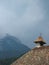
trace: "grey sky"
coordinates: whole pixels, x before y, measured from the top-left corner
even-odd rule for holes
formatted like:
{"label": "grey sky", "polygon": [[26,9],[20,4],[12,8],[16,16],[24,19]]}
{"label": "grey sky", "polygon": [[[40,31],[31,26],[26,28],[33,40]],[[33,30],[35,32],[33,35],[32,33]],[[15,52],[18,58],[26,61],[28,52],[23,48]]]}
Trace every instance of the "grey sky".
{"label": "grey sky", "polygon": [[43,34],[43,38],[44,36],[47,41],[48,37],[46,36],[49,36],[49,28],[48,30],[49,26],[49,0],[0,0],[0,37],[4,36],[7,32],[8,33],[15,36],[19,38],[22,42],[23,43],[28,46],[31,47],[33,47],[33,40],[38,36],[40,32]]}

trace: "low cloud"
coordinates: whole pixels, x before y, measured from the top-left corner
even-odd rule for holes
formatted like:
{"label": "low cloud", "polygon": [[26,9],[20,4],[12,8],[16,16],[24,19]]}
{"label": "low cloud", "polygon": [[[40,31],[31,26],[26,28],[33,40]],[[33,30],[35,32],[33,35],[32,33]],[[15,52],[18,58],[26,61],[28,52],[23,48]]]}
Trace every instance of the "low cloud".
{"label": "low cloud", "polygon": [[[28,44],[28,40],[31,41],[29,39],[32,38],[32,34],[34,34],[34,31],[35,31],[36,27],[38,28],[37,25],[39,25],[41,23],[41,21],[43,21],[45,17],[45,12],[43,8],[42,2],[40,0],[5,0],[5,1],[1,1],[1,4],[0,4],[0,30],[1,31],[0,34],[1,36],[4,35],[5,33],[8,33],[11,34],[17,37],[20,38],[25,45],[27,43],[27,45],[30,45],[30,44]],[[27,37],[30,37],[30,38]],[[32,32],[32,33],[31,33]],[[30,43],[30,42],[29,43]]]}

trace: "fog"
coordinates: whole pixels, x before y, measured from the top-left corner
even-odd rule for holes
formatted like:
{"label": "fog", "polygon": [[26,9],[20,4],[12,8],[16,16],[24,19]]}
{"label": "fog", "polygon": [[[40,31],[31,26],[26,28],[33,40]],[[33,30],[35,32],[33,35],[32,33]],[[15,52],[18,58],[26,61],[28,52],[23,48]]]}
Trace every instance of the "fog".
{"label": "fog", "polygon": [[7,34],[5,33],[7,33],[14,36],[19,38],[22,42],[24,44],[30,47],[33,47],[34,45],[33,41],[38,37],[41,32],[42,34],[42,35],[46,40],[46,42],[49,42],[48,40],[49,36],[48,38],[49,34],[49,28],[48,30],[49,26],[49,0],[0,0],[0,38],[1,38]]}

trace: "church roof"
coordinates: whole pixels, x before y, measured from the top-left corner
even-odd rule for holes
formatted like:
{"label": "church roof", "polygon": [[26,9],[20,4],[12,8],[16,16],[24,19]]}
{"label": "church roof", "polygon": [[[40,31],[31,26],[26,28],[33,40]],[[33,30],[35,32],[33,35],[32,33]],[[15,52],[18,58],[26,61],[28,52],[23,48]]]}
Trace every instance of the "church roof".
{"label": "church roof", "polygon": [[[43,47],[35,48],[33,49],[28,52],[18,59],[11,64],[12,65],[49,65],[49,46],[41,46]],[[48,60],[47,61],[47,59],[48,59]]]}

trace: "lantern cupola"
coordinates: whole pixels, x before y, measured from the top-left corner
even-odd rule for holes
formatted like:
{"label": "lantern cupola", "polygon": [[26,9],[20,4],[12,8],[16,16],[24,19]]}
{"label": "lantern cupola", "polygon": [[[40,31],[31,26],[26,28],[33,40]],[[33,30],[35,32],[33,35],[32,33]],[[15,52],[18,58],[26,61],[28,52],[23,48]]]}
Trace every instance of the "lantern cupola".
{"label": "lantern cupola", "polygon": [[37,44],[37,47],[40,47],[44,45],[45,43],[46,45],[46,43],[42,36],[41,35],[33,42]]}

